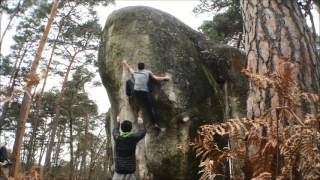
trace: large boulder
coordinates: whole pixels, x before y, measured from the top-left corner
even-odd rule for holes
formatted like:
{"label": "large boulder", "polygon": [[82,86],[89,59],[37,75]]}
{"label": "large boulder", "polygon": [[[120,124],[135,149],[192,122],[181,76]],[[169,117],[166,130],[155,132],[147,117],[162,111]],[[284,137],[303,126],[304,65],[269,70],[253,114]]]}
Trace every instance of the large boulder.
{"label": "large boulder", "polygon": [[163,180],[178,179],[196,179],[199,161],[194,158],[194,154],[188,144],[195,137],[197,128],[203,123],[214,120],[221,121],[226,117],[237,116],[241,115],[245,107],[246,81],[239,71],[244,67],[244,55],[236,49],[224,46],[218,46],[208,42],[203,35],[187,26],[176,18],[166,13],[149,7],[138,6],[124,8],[114,12],[108,17],[102,37],[99,53],[99,68],[102,81],[107,90],[111,105],[109,129],[113,128],[116,115],[120,114],[121,119],[128,119],[136,123],[135,103],[129,105],[129,100],[125,93],[125,81],[129,78],[129,74],[122,64],[123,59],[135,67],[138,62],[144,62],[149,70],[158,75],[166,75],[173,77],[171,81],[158,83],[153,93],[160,125],[165,128],[164,132],[157,133],[150,125],[147,114],[143,113],[147,130],[147,136],[138,144],[137,155],[137,176],[141,179],[159,179]]}

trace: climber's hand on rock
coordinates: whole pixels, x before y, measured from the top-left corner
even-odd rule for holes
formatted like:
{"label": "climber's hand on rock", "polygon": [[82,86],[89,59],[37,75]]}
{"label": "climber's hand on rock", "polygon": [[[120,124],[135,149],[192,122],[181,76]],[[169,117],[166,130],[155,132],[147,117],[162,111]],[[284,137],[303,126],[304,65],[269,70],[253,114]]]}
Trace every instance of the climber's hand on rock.
{"label": "climber's hand on rock", "polygon": [[120,123],[120,119],[119,114],[116,119],[118,123]]}
{"label": "climber's hand on rock", "polygon": [[5,160],[4,162],[0,162],[0,166],[4,166],[7,165],[8,161]]}
{"label": "climber's hand on rock", "polygon": [[143,122],[143,118],[141,116],[138,116],[137,120],[138,118],[138,123],[142,124]]}
{"label": "climber's hand on rock", "polygon": [[167,76],[165,76],[163,80],[166,81],[172,80],[171,79],[171,77]]}

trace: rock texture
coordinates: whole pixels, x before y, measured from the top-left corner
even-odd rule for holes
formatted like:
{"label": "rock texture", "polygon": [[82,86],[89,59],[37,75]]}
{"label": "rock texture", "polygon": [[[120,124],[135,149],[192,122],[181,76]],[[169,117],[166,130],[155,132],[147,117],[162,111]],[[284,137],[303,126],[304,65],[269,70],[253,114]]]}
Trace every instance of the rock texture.
{"label": "rock texture", "polygon": [[184,24],[173,16],[155,9],[147,7],[138,6],[124,8],[113,12],[107,20],[101,42],[99,53],[99,69],[103,83],[107,90],[111,105],[109,129],[113,128],[116,115],[120,114],[121,119],[128,119],[136,123],[135,103],[130,105],[125,92],[125,82],[130,76],[121,63],[125,58],[134,68],[138,62],[144,62],[149,70],[158,75],[168,75],[172,77],[171,81],[158,83],[153,93],[156,105],[160,125],[167,129],[162,133],[156,133],[149,125],[148,116],[143,113],[148,132],[145,138],[139,143],[137,151],[137,176],[141,179],[158,179],[162,180],[179,179],[196,179],[199,161],[194,158],[195,155],[187,144],[195,137],[197,128],[202,124],[211,121],[221,121],[227,117],[238,116],[242,115],[245,109],[246,86],[246,80],[240,72],[244,65],[244,55],[231,47],[218,46],[206,41],[205,37]]}

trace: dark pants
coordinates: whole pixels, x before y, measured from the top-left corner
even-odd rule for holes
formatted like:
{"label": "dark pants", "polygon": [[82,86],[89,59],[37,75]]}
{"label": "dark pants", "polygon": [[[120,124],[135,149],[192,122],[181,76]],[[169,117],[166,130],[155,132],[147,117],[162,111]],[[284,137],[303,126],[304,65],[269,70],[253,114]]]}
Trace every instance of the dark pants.
{"label": "dark pants", "polygon": [[150,93],[145,91],[135,91],[134,90],[133,95],[140,103],[141,104],[145,107],[149,117],[152,124],[153,125],[157,123],[156,121],[157,121],[156,117],[156,113],[152,97]]}
{"label": "dark pants", "polygon": [[5,162],[3,161],[7,160],[7,151],[5,146],[2,146],[0,149],[0,162]]}

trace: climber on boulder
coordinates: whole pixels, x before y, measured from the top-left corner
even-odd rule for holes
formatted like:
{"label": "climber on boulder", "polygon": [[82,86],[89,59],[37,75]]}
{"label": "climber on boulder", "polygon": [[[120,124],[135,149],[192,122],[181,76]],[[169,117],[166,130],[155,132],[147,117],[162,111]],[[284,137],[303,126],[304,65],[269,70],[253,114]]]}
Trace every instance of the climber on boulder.
{"label": "climber on boulder", "polygon": [[[138,62],[138,70],[134,70],[126,61],[123,61],[123,64],[131,74],[133,80],[131,81],[127,81],[127,88],[126,86],[127,95],[131,95],[135,97],[141,101],[144,105],[146,109],[153,127],[157,129],[161,129],[160,128],[157,122],[155,106],[154,107],[153,99],[150,92],[149,82],[151,78],[157,81],[163,81],[170,80],[170,77],[166,76],[158,76],[154,75],[151,71],[145,69],[145,64],[140,62],[139,64]],[[133,91],[132,93],[127,93],[129,92],[131,88]],[[129,86],[133,86],[133,88],[131,87]]]}
{"label": "climber on boulder", "polygon": [[136,178],[134,172],[135,174],[136,166],[136,159],[135,152],[137,143],[142,139],[143,139],[146,133],[144,126],[142,117],[138,116],[138,132],[136,133],[132,133],[131,131],[132,127],[132,123],[128,120],[124,120],[121,124],[121,132],[119,131],[120,125],[120,119],[118,115],[117,118],[117,122],[114,128],[113,132],[113,136],[115,143],[115,172],[113,177],[112,180],[135,180]]}

